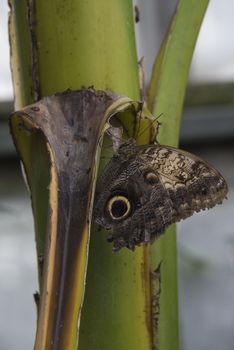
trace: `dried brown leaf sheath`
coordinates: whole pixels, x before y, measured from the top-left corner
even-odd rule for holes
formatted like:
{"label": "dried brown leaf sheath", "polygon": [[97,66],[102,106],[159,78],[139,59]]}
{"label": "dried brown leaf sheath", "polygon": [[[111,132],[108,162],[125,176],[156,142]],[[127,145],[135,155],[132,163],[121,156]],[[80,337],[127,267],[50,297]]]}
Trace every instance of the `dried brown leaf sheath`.
{"label": "dried brown leaf sheath", "polygon": [[[96,173],[95,158],[98,142],[107,117],[106,110],[118,98],[117,94],[89,89],[83,89],[76,91],[67,91],[45,98],[34,104],[14,113],[10,120],[10,126],[15,145],[23,162],[32,197],[32,203],[35,221],[37,246],[40,251],[38,256],[44,256],[44,263],[40,294],[39,319],[35,349],[51,348],[47,344],[53,344],[53,349],[61,349],[69,345],[71,328],[76,327],[83,298],[83,293],[88,247],[88,238],[93,182]],[[46,223],[41,223],[42,210],[48,211]],[[43,197],[42,193],[47,193],[48,198]],[[47,172],[48,178],[43,180]],[[46,169],[47,165],[50,170]]]}

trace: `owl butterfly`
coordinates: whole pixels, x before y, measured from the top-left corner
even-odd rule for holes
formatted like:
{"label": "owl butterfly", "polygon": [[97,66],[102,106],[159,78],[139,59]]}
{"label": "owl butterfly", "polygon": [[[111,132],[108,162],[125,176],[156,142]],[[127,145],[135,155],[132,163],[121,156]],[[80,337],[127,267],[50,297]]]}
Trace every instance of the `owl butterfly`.
{"label": "owl butterfly", "polygon": [[227,185],[220,173],[204,161],[194,155],[179,149],[158,144],[148,145],[136,145],[135,139],[129,139],[121,144],[117,152],[107,165],[97,182],[94,207],[94,220],[103,227],[111,231],[108,241],[113,242],[113,250],[117,251],[124,247],[134,250],[135,246],[144,243],[151,243],[161,235],[169,225],[186,218],[202,210],[211,208],[217,204],[221,204],[228,191]]}

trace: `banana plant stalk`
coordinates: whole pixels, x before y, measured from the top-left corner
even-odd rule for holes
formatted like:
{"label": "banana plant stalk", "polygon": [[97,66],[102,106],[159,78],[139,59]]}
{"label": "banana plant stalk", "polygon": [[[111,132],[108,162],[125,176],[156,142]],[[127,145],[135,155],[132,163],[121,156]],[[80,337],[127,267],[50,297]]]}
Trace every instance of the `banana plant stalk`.
{"label": "banana plant stalk", "polygon": [[11,129],[15,144],[21,155],[27,178],[31,180],[33,170],[31,165],[32,160],[28,151],[30,142],[37,140],[45,145],[50,167],[50,182],[48,187],[49,205],[48,226],[49,230],[45,247],[42,290],[39,302],[39,311],[38,328],[35,349],[46,349],[51,347],[55,349],[73,348],[78,340],[72,336],[76,333],[76,325],[81,311],[80,307],[83,297],[83,289],[80,282],[85,280],[86,268],[83,264],[88,253],[89,227],[91,220],[91,207],[97,167],[96,162],[98,156],[95,151],[100,149],[101,133],[106,121],[117,112],[133,107],[134,103],[113,93],[88,89],[83,89],[76,91],[68,91],[45,98],[34,104],[14,113],[11,118]]}
{"label": "banana plant stalk", "polygon": [[[162,115],[160,119],[161,124],[157,138],[159,143],[174,146],[178,146],[182,110],[192,56],[199,32],[209,1],[210,0],[179,0],[175,12],[172,18],[164,40],[153,65],[152,76],[147,91],[147,101],[150,111],[156,116]],[[155,329],[153,341],[156,349],[177,349],[180,343],[175,341],[178,337],[178,325],[175,318],[178,314],[177,305],[177,283],[176,244],[175,225],[172,225],[157,243],[150,247],[150,262],[153,304],[152,309],[155,315],[154,328]]]}

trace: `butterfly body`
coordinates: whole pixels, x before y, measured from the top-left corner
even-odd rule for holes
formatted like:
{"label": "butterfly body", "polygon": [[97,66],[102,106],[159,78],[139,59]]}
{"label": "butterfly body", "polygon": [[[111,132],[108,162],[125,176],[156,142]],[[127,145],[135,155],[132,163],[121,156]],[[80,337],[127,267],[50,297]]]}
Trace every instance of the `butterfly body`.
{"label": "butterfly body", "polygon": [[170,224],[184,219],[201,210],[212,207],[221,202],[227,195],[227,184],[218,171],[199,158],[187,152],[172,147],[159,145],[160,144],[137,146],[132,138],[123,143],[107,165],[97,183],[94,208],[94,217],[97,223],[112,231],[108,241],[113,241],[113,249],[117,251],[123,247],[131,249],[142,243],[151,243],[161,235]]}

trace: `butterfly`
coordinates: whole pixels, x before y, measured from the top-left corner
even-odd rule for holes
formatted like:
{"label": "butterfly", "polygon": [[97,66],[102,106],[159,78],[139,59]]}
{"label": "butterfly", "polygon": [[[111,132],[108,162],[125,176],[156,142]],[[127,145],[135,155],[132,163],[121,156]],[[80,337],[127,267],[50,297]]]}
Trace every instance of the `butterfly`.
{"label": "butterfly", "polygon": [[117,251],[124,247],[134,250],[135,246],[154,242],[165,230],[168,226],[192,215],[196,212],[211,208],[217,204],[221,204],[223,200],[227,195],[228,189],[226,182],[220,173],[207,163],[198,157],[185,151],[175,148],[158,144],[148,145],[136,145],[135,140],[131,138],[121,144],[97,181],[93,213],[95,221],[101,226],[112,231],[107,240],[113,243],[113,250]]}

